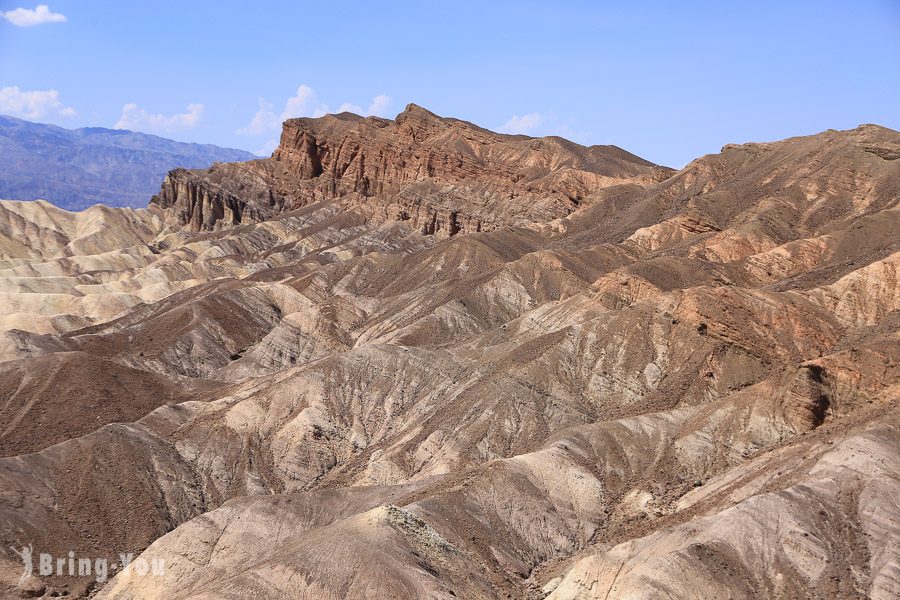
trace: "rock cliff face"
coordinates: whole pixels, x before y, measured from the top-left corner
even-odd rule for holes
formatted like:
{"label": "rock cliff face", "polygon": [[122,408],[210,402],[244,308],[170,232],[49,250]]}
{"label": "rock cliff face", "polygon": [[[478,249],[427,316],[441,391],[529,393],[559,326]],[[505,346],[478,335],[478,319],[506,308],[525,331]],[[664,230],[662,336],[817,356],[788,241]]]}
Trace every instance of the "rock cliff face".
{"label": "rock cliff face", "polygon": [[183,226],[192,232],[206,231],[264,220],[278,214],[284,207],[284,198],[272,191],[268,179],[256,171],[258,167],[252,163],[216,165],[204,173],[203,179],[199,179],[196,174],[185,169],[172,170],[166,177],[159,193],[151,199],[151,205],[166,209],[169,221]]}
{"label": "rock cliff face", "polygon": [[406,221],[424,233],[450,235],[490,230],[503,225],[546,221],[570,214],[600,188],[617,184],[649,181],[668,172],[616,147],[583,147],[559,138],[531,138],[496,134],[460,120],[443,118],[412,104],[393,121],[374,117],[364,118],[346,113],[315,119],[290,119],[284,125],[280,144],[270,159],[231,165],[219,165],[207,171],[173,171],[152,203],[175,208],[173,223],[199,231],[231,226],[244,220],[257,221],[286,210],[325,200],[340,199],[347,205],[363,205],[374,219]]}
{"label": "rock cliff face", "polygon": [[763,144],[728,146],[672,174],[612,148],[585,148],[560,140],[503,136],[411,106],[394,121],[342,115],[287,121],[280,147],[271,159],[172,173],[149,210],[68,213],[42,203],[0,203],[0,546],[33,544],[35,552],[97,557],[126,552],[165,559],[166,574],[150,578],[128,569],[92,593],[90,578],[62,576],[18,582],[22,567],[13,554],[0,554],[0,596],[29,593],[111,598],[582,599],[647,598],[897,598],[900,594],[900,238],[900,133],[874,125]]}

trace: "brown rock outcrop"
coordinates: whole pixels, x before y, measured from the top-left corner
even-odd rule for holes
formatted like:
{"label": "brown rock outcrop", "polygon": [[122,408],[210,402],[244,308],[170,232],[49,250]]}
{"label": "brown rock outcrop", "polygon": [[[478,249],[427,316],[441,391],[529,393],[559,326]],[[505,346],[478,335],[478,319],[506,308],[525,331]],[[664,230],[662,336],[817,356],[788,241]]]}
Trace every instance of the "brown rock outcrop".
{"label": "brown rock outcrop", "polygon": [[315,119],[301,118],[285,121],[280,143],[270,159],[241,163],[218,165],[206,171],[173,170],[152,203],[174,209],[171,223],[188,227],[194,231],[209,230],[268,218],[279,212],[323,200],[340,199],[347,205],[363,204],[376,220],[408,221],[423,233],[452,235],[493,229],[501,225],[546,221],[570,214],[595,191],[606,186],[660,176],[665,170],[653,172],[654,165],[613,146],[584,147],[560,138],[532,138],[497,134],[460,120],[440,117],[413,104],[393,120],[342,113]]}

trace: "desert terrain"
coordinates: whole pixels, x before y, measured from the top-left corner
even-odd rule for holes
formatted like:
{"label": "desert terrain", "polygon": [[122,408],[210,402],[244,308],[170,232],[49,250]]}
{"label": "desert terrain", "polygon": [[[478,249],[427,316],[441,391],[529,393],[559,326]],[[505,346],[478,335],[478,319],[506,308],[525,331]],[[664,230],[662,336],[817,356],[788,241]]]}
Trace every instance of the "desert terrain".
{"label": "desert terrain", "polygon": [[[558,137],[503,135],[411,105],[393,119],[342,114],[287,120],[272,158],[171,171],[145,209],[94,207],[71,213],[44,202],[0,201],[0,555],[0,596],[125,599],[437,599],[900,598],[900,133],[873,124],[766,143],[731,144],[676,171],[612,146],[582,146]],[[36,554],[161,557],[166,573],[146,577],[127,569],[99,584],[93,577],[36,576],[20,581],[23,565],[11,550],[30,542]]]}

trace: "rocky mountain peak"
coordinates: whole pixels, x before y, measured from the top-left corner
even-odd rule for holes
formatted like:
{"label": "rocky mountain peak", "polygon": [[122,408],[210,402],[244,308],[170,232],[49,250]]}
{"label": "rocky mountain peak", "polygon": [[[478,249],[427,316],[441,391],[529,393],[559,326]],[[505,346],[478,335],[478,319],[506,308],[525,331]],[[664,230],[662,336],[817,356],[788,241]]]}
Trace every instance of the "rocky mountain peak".
{"label": "rocky mountain peak", "polygon": [[397,115],[394,120],[399,124],[407,120],[430,121],[442,121],[443,119],[434,113],[414,103],[409,103],[402,112]]}
{"label": "rocky mountain peak", "polygon": [[344,206],[358,208],[377,221],[409,220],[425,234],[453,235],[462,231],[484,231],[507,225],[545,222],[568,215],[593,194],[610,185],[651,181],[653,164],[615,147],[586,147],[556,138],[529,138],[497,134],[463,121],[439,116],[411,103],[394,121],[345,113],[317,118],[288,119],[284,124],[279,146],[270,159],[217,167],[217,173],[210,170],[172,173],[153,203],[169,210],[169,224],[175,228],[186,226],[195,230],[210,230],[267,218],[323,200],[337,200]]}

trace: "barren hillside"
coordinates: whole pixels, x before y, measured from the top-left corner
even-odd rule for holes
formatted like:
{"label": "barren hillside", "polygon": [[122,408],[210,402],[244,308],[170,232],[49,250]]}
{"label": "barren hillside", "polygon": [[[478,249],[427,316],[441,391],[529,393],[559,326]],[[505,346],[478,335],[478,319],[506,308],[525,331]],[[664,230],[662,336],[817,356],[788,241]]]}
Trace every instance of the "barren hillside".
{"label": "barren hillside", "polygon": [[165,575],[145,577],[128,570],[101,586],[90,577],[19,578],[22,567],[14,553],[0,555],[0,595],[96,594],[96,598],[486,598],[895,598],[900,596],[900,206],[900,133],[873,125],[768,143],[731,145],[673,172],[611,146],[585,147],[557,138],[500,135],[411,105],[393,120],[344,114],[285,121],[280,146],[270,159],[171,172],[148,208],[66,212],[44,203],[0,202],[0,543],[55,555],[111,556],[128,551],[165,559]]}

